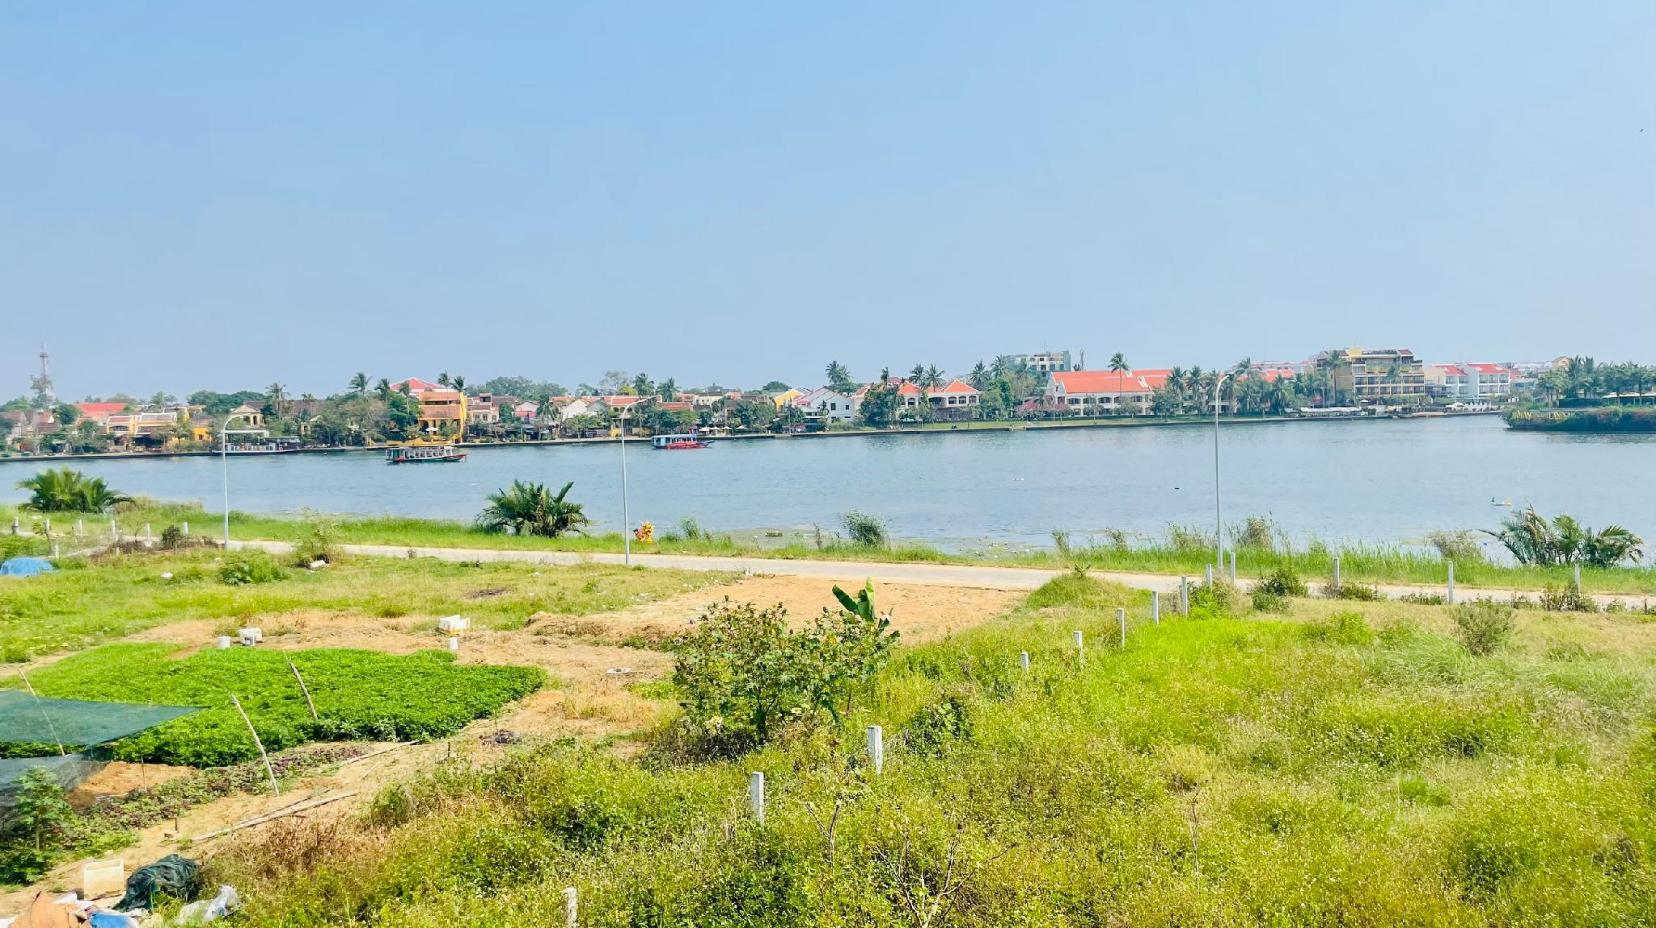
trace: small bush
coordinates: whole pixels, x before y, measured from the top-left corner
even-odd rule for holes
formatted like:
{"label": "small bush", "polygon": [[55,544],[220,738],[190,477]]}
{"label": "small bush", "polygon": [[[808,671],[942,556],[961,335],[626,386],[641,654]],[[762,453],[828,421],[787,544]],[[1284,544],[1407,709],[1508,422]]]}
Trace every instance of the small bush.
{"label": "small bush", "polygon": [[1292,568],[1285,565],[1279,567],[1257,585],[1254,589],[1282,598],[1307,596],[1308,588]]}
{"label": "small bush", "polygon": [[1239,525],[1232,527],[1230,531],[1234,546],[1240,549],[1271,550],[1275,547],[1276,535],[1275,527],[1269,518],[1261,516],[1249,516]]}
{"label": "small bush", "polygon": [[186,537],[179,525],[168,525],[162,530],[159,541],[160,547],[167,550],[175,550],[185,545]]}
{"label": "small bush", "polygon": [[1457,628],[1457,635],[1468,652],[1474,655],[1483,656],[1490,654],[1503,647],[1513,634],[1515,626],[1515,610],[1510,606],[1485,600],[1457,607],[1454,616]]}
{"label": "small bush", "polygon": [[1560,587],[1548,585],[1537,595],[1540,608],[1546,611],[1563,612],[1598,612],[1597,602],[1591,596],[1581,592],[1572,586]]}
{"label": "small bush", "polygon": [[313,517],[306,520],[305,529],[293,550],[292,565],[298,567],[307,567],[318,561],[330,564],[336,563],[338,558],[336,541],[337,530],[332,523]]}
{"label": "small bush", "polygon": [[884,548],[888,542],[886,528],[883,521],[873,516],[853,509],[842,516],[842,523],[851,542],[855,545],[868,548]]}
{"label": "small bush", "polygon": [[1235,586],[1221,579],[1216,578],[1212,583],[1204,583],[1193,586],[1190,593],[1190,610],[1193,618],[1215,618],[1230,615],[1233,611],[1237,601],[1238,592]]}
{"label": "small bush", "polygon": [[1416,592],[1410,592],[1399,597],[1399,602],[1415,605],[1444,605],[1446,601],[1444,596],[1439,594]]}
{"label": "small bush", "polygon": [[1263,588],[1256,587],[1251,593],[1251,604],[1256,611],[1274,613],[1285,613],[1289,611],[1290,601],[1287,597]]}
{"label": "small bush", "polygon": [[1068,562],[1072,553],[1070,534],[1066,531],[1055,529],[1050,532],[1059,561]]}
{"label": "small bush", "polygon": [[270,555],[254,552],[235,556],[230,559],[220,568],[219,577],[222,582],[229,585],[250,585],[278,581],[286,578],[286,572]]}
{"label": "small bush", "polygon": [[1373,632],[1360,614],[1348,611],[1334,614],[1325,620],[1304,626],[1303,633],[1309,640],[1350,645],[1366,645],[1372,643],[1375,637]]}
{"label": "small bush", "polygon": [[1212,552],[1216,547],[1215,538],[1198,527],[1176,524],[1170,524],[1167,529],[1169,546],[1178,552],[1184,553],[1201,552]]}
{"label": "small bush", "polygon": [[1445,561],[1461,564],[1471,564],[1482,563],[1485,559],[1476,533],[1464,530],[1431,532],[1427,537],[1428,542]]}
{"label": "small bush", "polygon": [[1338,587],[1330,586],[1326,595],[1331,598],[1355,601],[1369,602],[1384,601],[1386,597],[1377,586],[1348,582],[1342,582]]}
{"label": "small bush", "polygon": [[913,753],[934,755],[940,753],[950,741],[969,738],[972,731],[972,721],[967,703],[959,696],[950,694],[939,701],[921,708],[903,729],[902,736],[905,747]]}
{"label": "small bush", "polygon": [[709,537],[698,521],[692,517],[684,517],[679,524],[679,533],[686,541],[695,541],[705,539]]}

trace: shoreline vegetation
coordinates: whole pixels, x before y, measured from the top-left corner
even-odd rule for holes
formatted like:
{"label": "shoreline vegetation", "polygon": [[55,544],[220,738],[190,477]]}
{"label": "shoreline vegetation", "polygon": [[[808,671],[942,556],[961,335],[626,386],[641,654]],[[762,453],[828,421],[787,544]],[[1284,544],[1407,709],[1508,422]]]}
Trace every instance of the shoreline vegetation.
{"label": "shoreline vegetation", "polygon": [[1517,409],[1507,412],[1504,417],[1508,426],[1514,430],[1595,433],[1656,433],[1656,407],[1640,406],[1604,405],[1583,408],[1539,409]]}
{"label": "shoreline vegetation", "polygon": [[[1070,567],[1106,571],[1201,576],[1213,557],[1213,533],[1197,527],[1170,525],[1159,539],[1106,530],[1083,542],[1079,533],[1053,532],[1053,547],[1018,551],[947,551],[910,541],[880,537],[875,544],[858,543],[827,529],[766,544],[703,528],[689,518],[677,526],[651,527],[650,539],[632,542],[633,553],[905,563],[925,563],[1056,569]],[[1238,576],[1260,579],[1283,569],[1311,579],[1332,579],[1336,556],[1346,584],[1443,584],[1452,559],[1457,587],[1467,589],[1565,590],[1574,586],[1573,565],[1530,566],[1495,563],[1483,556],[1473,531],[1436,533],[1421,550],[1393,544],[1330,545],[1318,542],[1292,546],[1267,519],[1253,517],[1233,524],[1226,546],[1235,550]],[[555,537],[491,532],[467,522],[399,516],[289,516],[232,511],[231,530],[233,539],[304,543],[322,526],[333,543],[584,553],[621,553],[624,541],[620,533],[562,534]],[[195,504],[141,500],[119,507],[115,516],[83,515],[88,541],[107,542],[113,517],[123,539],[159,538],[168,527],[189,523],[194,535],[218,539],[222,517]],[[1656,596],[1656,567],[1639,566],[1581,567],[1581,593]],[[8,527],[14,517],[24,532],[43,530],[43,514],[0,504],[0,518]],[[53,527],[53,536],[73,545],[74,514],[62,513]]]}
{"label": "shoreline vegetation", "polygon": [[[979,420],[919,423],[888,428],[839,428],[810,432],[768,432],[734,433],[717,437],[716,442],[968,433],[993,433],[1105,428],[1212,426],[1211,416],[1189,415],[1185,416],[1101,417],[1065,419],[1014,420]],[[220,453],[210,450],[168,450],[164,449],[22,455],[0,454],[0,464],[19,462],[110,460],[203,457],[217,457]],[[518,439],[451,442],[458,448],[475,449],[510,447],[609,445],[620,443],[621,438],[613,436],[542,439]],[[1226,415],[1222,426],[1274,423],[1315,422],[1388,421],[1396,417],[1377,415],[1317,416]],[[402,443],[358,445],[304,446],[282,454],[379,454]],[[1498,415],[1499,410],[1443,413],[1429,418],[1451,418]],[[629,443],[648,444],[648,436],[628,436]]]}

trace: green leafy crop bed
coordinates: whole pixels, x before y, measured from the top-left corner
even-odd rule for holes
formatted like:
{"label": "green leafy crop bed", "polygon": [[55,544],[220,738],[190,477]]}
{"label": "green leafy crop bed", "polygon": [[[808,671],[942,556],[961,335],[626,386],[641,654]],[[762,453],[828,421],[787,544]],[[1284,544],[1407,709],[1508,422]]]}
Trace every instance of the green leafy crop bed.
{"label": "green leafy crop bed", "polygon": [[[162,644],[113,644],[75,655],[31,674],[30,681],[41,695],[60,698],[201,706],[202,710],[111,745],[116,759],[206,767],[230,764],[258,756],[252,738],[230,702],[231,693],[239,697],[267,750],[273,751],[312,741],[366,739],[427,739],[445,736],[540,688],[547,680],[538,668],[457,664],[447,652],[431,651],[402,656],[350,649],[322,649],[298,652],[247,649],[207,650],[178,661],[168,658],[175,646]],[[290,658],[306,681],[319,717],[313,720],[289,663]]]}

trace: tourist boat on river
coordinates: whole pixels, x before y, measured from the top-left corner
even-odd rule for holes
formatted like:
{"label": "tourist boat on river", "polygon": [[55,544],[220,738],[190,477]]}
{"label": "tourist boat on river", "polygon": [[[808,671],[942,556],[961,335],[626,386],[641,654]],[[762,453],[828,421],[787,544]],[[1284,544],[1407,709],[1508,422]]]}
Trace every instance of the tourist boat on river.
{"label": "tourist boat on river", "polygon": [[408,445],[388,448],[386,458],[388,464],[426,463],[449,463],[463,461],[467,454],[452,445]]}
{"label": "tourist boat on river", "polygon": [[221,455],[263,455],[293,453],[300,449],[300,439],[294,436],[273,436],[266,430],[244,429],[246,430],[231,430],[221,435],[217,453]]}
{"label": "tourist boat on river", "polygon": [[702,449],[711,447],[711,442],[695,434],[665,434],[651,437],[651,444],[653,448],[661,450],[683,450]]}

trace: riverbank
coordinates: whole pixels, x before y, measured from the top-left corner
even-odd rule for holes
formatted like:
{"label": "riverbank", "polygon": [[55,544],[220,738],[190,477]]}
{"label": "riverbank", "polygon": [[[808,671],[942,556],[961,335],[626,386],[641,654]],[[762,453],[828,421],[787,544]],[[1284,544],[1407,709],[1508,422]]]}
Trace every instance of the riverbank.
{"label": "riverbank", "polygon": [[[1212,426],[1213,418],[1201,416],[1177,416],[1169,417],[1121,417],[1003,421],[938,422],[898,428],[880,429],[860,428],[791,433],[740,433],[716,437],[715,441],[765,441],[908,435],[981,434],[1101,429]],[[143,460],[218,457],[211,449],[180,451],[136,451],[101,453],[0,456],[0,464],[30,462]],[[571,447],[620,444],[620,437],[603,436],[584,438],[535,439],[477,442],[454,442],[457,447],[473,449],[537,447]],[[1362,416],[1227,416],[1220,420],[1222,426],[1320,422],[1391,421],[1391,416],[1366,415]],[[302,447],[279,455],[379,454],[396,445]],[[1493,411],[1447,413],[1433,418],[1460,418],[1500,414]],[[628,437],[629,442],[645,443],[649,437]],[[235,455],[239,458],[273,456],[269,455]]]}
{"label": "riverbank", "polygon": [[1505,420],[1510,429],[1526,431],[1609,433],[1656,433],[1656,407],[1601,406],[1581,409],[1515,410],[1505,413]]}
{"label": "riverbank", "polygon": [[[658,526],[653,542],[630,544],[633,555],[750,559],[759,565],[787,561],[822,561],[1055,570],[1077,567],[1120,574],[1200,577],[1213,560],[1211,537],[1180,538],[1181,530],[1170,528],[1171,539],[1097,544],[1065,542],[1067,552],[1052,548],[1015,551],[944,551],[932,546],[901,541],[881,546],[852,545],[835,536],[780,538],[769,544],[689,526]],[[629,547],[619,533],[547,538],[491,534],[459,521],[393,516],[307,519],[234,512],[230,524],[232,540],[295,543],[321,528],[334,542],[397,551],[425,549],[605,557],[622,555]],[[1284,569],[1313,582],[1332,581],[1337,560],[1343,584],[1391,584],[1442,590],[1448,582],[1449,562],[1437,554],[1390,545],[1295,546],[1275,542],[1235,548],[1237,576],[1256,579]],[[1506,565],[1468,556],[1455,561],[1455,583],[1464,591],[1562,591],[1574,585],[1573,568]],[[221,516],[187,504],[149,504],[130,508],[116,517],[116,529],[123,538],[156,538],[168,525],[188,526],[192,533],[217,538],[222,534]],[[1581,588],[1584,592],[1637,598],[1656,597],[1656,567],[1603,568],[1581,570]],[[82,517],[85,535],[73,536],[74,517],[59,517],[53,527],[63,549],[107,542],[112,536],[109,523],[98,517]],[[0,506],[0,517],[8,526],[15,517],[26,532],[39,517]]]}

